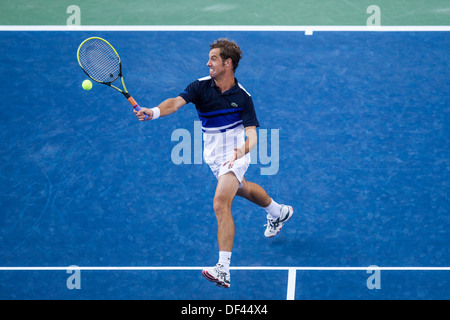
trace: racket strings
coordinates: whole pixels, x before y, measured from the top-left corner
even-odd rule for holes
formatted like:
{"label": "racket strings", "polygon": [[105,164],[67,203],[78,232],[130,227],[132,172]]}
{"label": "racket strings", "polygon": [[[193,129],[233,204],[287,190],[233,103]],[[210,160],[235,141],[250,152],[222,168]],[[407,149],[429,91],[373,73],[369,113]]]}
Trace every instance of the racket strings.
{"label": "racket strings", "polygon": [[120,60],[114,49],[106,42],[101,39],[94,38],[87,41],[80,47],[79,56],[80,64],[88,75],[95,80],[104,83],[110,83],[116,80],[120,74]]}

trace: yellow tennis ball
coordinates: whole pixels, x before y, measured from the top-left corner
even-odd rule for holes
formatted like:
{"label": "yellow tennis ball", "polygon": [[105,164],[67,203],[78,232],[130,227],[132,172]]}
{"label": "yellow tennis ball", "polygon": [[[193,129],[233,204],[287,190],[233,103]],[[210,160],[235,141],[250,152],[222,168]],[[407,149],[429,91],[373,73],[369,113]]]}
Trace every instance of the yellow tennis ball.
{"label": "yellow tennis ball", "polygon": [[85,90],[90,90],[92,87],[93,86],[91,81],[89,80],[84,80],[82,83],[82,88]]}

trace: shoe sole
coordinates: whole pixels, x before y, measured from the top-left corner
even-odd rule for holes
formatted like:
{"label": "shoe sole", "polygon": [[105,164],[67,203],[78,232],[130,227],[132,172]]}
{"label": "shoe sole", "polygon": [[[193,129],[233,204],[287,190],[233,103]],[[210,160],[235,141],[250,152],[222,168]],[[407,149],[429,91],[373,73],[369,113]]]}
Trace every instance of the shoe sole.
{"label": "shoe sole", "polygon": [[[289,207],[291,210],[292,208],[292,213],[283,223],[283,224],[290,220],[294,213],[294,209],[290,206]],[[267,236],[265,237],[269,239],[274,237],[282,230],[283,226],[281,226],[281,227],[277,232],[276,234],[269,236]]]}
{"label": "shoe sole", "polygon": [[202,273],[203,277],[204,277],[209,281],[213,283],[217,286],[223,288],[229,288],[230,286],[230,284],[226,284],[225,282],[221,281],[213,276],[205,270],[203,270]]}

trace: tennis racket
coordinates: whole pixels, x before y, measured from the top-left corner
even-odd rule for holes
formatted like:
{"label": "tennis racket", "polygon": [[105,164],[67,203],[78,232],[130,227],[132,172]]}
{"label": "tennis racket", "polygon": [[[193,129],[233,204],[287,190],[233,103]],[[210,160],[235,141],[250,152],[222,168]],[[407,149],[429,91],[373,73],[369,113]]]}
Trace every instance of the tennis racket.
{"label": "tennis racket", "polygon": [[[99,37],[90,37],[82,42],[78,48],[77,53],[77,58],[80,66],[87,75],[93,80],[106,85],[115,89],[124,95],[136,111],[138,111],[142,109],[128,92],[125,85],[122,72],[121,60],[117,52],[109,42]],[[123,90],[111,84],[120,77],[123,89]],[[144,115],[144,119],[148,119],[148,115]]]}

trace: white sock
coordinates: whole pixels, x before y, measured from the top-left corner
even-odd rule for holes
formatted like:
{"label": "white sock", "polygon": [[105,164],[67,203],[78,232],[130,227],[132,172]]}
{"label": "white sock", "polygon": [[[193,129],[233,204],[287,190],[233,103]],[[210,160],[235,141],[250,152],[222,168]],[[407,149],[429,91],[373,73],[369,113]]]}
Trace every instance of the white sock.
{"label": "white sock", "polygon": [[272,201],[270,205],[268,207],[264,208],[269,215],[274,219],[276,219],[280,216],[281,212],[281,205],[280,205],[272,199]]}
{"label": "white sock", "polygon": [[218,263],[223,265],[226,271],[227,271],[228,273],[231,260],[231,256],[232,252],[222,251],[220,251],[219,254],[219,261]]}

